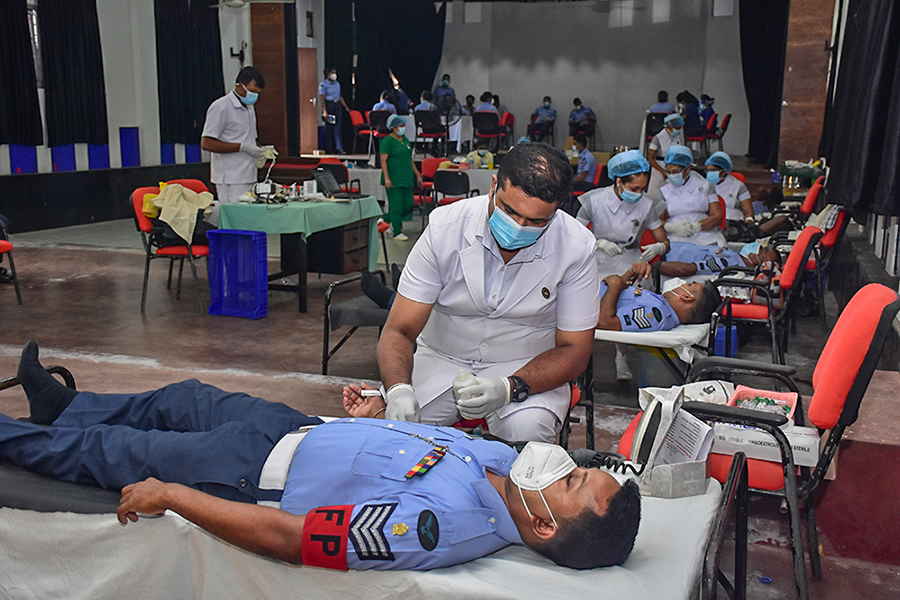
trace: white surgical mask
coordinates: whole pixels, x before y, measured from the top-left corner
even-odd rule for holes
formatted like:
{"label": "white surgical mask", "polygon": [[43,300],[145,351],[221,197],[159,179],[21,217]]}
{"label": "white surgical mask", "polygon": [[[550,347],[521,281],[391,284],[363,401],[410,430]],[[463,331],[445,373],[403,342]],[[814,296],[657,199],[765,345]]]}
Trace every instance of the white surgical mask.
{"label": "white surgical mask", "polygon": [[525,489],[538,492],[554,524],[558,529],[558,525],[541,491],[570,473],[576,468],[576,464],[566,451],[557,445],[540,442],[529,442],[512,464],[509,477],[519,490],[520,496],[529,516],[533,516],[524,498],[522,490]]}
{"label": "white surgical mask", "polygon": [[752,242],[744,245],[740,252],[740,255],[745,258],[749,258],[751,254],[756,254],[758,255],[761,249],[761,245],[760,242]]}
{"label": "white surgical mask", "polygon": [[336,81],[338,77],[336,73],[330,73],[328,77],[332,82]]}
{"label": "white surgical mask", "polygon": [[679,277],[674,277],[662,284],[662,293],[664,294],[669,292],[673,292],[680,288],[686,293],[687,293],[690,298],[694,297],[690,291],[686,289],[687,282]]}

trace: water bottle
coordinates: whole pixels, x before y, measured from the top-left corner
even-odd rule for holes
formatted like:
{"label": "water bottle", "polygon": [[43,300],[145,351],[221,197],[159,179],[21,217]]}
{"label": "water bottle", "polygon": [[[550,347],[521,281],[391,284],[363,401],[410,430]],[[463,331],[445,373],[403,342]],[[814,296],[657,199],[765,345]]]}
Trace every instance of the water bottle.
{"label": "water bottle", "polygon": [[780,184],[782,183],[780,174],[777,170],[773,169],[771,171],[771,180],[773,184]]}
{"label": "water bottle", "polygon": [[462,400],[467,399],[471,396],[468,394],[461,394],[460,390],[471,386],[477,383],[475,375],[465,370],[459,370],[457,375],[452,383],[453,395],[456,400]]}
{"label": "water bottle", "polygon": [[475,160],[474,157],[469,157],[468,161],[468,165],[469,169],[474,169],[474,164]]}

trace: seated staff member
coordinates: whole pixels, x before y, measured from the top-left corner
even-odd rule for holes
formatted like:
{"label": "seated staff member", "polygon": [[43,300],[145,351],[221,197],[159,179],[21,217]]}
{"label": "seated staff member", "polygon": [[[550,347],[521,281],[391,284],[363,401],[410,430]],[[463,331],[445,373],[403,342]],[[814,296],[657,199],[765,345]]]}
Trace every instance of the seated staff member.
{"label": "seated staff member", "polygon": [[741,266],[754,267],[763,263],[771,261],[780,262],[780,257],[775,250],[762,245],[758,242],[748,243],[738,252],[726,247],[707,246],[678,242],[671,242],[671,247],[666,256],[666,260],[660,264],[660,274],[669,277],[684,277],[697,275],[706,276],[714,276],[727,266]]}
{"label": "seated staff member", "polygon": [[485,138],[478,138],[476,145],[476,149],[466,155],[466,162],[470,167],[490,169],[494,169],[494,155],[488,149],[488,140]]}
{"label": "seated staff member", "polygon": [[596,175],[597,167],[596,161],[593,155],[586,147],[587,138],[584,134],[576,133],[573,137],[575,148],[578,154],[578,164],[573,182],[573,191],[588,191],[594,188],[594,180]]}
{"label": "seated staff member", "polygon": [[[486,418],[490,431],[503,439],[553,441],[571,402],[568,383],[583,371],[591,355],[599,298],[594,236],[557,207],[571,195],[572,169],[563,153],[545,144],[523,143],[511,149],[500,165],[488,195],[462,200],[436,210],[408,259],[377,350],[379,370],[387,393],[387,418],[451,425],[462,417]],[[479,394],[458,407],[451,383],[461,368],[474,373],[480,385]]]}
{"label": "seated staff member", "polygon": [[674,112],[664,118],[664,128],[651,139],[648,150],[648,159],[652,168],[648,192],[652,195],[657,195],[667,176],[664,159],[670,145],[684,145],[683,129],[684,121],[681,116]]}
{"label": "seated staff member", "polygon": [[393,114],[397,112],[395,105],[390,101],[393,95],[390,90],[384,90],[380,96],[380,100],[378,103],[374,104],[371,110],[374,111],[386,110]]}
{"label": "seated staff member", "polygon": [[[576,217],[579,222],[588,226],[596,239],[596,257],[600,279],[608,275],[621,273],[638,260],[646,262],[668,251],[668,239],[653,200],[643,193],[649,178],[650,164],[638,150],[631,150],[612,156],[607,165],[609,176],[615,184],[582,195],[578,198],[582,205]],[[617,344],[615,362],[618,380],[630,380],[632,376],[629,370],[624,345]],[[650,230],[656,241],[642,248],[638,245],[645,230]]]}
{"label": "seated staff member", "polygon": [[601,286],[600,312],[597,329],[615,331],[638,332],[668,331],[682,324],[697,324],[708,323],[721,302],[721,297],[712,283],[685,283],[659,293],[633,286],[650,275],[650,265],[646,263],[637,263],[622,275],[611,275],[605,278]]}
{"label": "seated staff member", "polygon": [[665,160],[668,179],[659,191],[666,203],[667,220],[664,227],[671,240],[706,245],[725,245],[725,239],[721,229],[722,213],[715,187],[703,177],[692,171],[693,154],[686,146],[672,145],[667,152]]}
{"label": "seated staff member", "polygon": [[[359,418],[326,423],[280,404],[221,390],[193,380],[138,394],[97,394],[72,390],[55,380],[39,363],[37,344],[27,343],[17,372],[31,408],[31,424],[0,415],[0,455],[19,465],[62,480],[96,484],[106,489],[123,491],[117,517],[121,523],[136,522],[141,514],[161,514],[170,509],[220,538],[250,552],[292,563],[338,569],[433,569],[479,558],[511,544],[525,544],[564,566],[581,569],[621,564],[630,553],[640,522],[640,496],[634,483],[622,486],[602,470],[578,468],[562,447],[546,444],[527,444],[520,455],[506,444],[473,438],[453,429]],[[262,488],[262,474],[285,473],[283,481]],[[280,509],[256,503],[280,501]],[[310,427],[305,435],[295,430]]]}

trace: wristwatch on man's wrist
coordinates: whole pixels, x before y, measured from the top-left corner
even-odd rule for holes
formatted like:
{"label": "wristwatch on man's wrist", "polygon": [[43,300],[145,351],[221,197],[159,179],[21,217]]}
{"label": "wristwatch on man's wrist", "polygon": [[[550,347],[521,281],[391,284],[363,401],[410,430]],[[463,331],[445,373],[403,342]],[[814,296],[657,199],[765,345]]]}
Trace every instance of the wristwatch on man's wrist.
{"label": "wristwatch on man's wrist", "polygon": [[510,402],[522,402],[530,396],[531,390],[528,384],[521,377],[514,375],[508,377],[511,383],[511,393]]}

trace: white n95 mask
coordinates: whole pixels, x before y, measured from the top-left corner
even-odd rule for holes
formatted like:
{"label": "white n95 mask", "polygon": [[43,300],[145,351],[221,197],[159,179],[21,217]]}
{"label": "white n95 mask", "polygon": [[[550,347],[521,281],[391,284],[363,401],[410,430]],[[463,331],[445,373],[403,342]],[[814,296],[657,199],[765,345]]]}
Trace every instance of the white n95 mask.
{"label": "white n95 mask", "polygon": [[662,293],[667,293],[677,288],[687,284],[685,280],[677,277],[673,277],[662,284]]}
{"label": "white n95 mask", "polygon": [[519,490],[520,496],[529,516],[533,516],[524,498],[522,490],[526,489],[538,492],[554,524],[558,529],[558,525],[541,491],[570,473],[575,469],[577,465],[566,451],[557,445],[532,441],[527,444],[511,466],[509,477]]}

